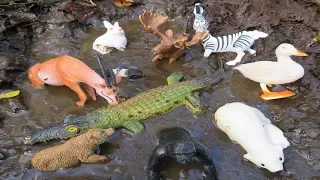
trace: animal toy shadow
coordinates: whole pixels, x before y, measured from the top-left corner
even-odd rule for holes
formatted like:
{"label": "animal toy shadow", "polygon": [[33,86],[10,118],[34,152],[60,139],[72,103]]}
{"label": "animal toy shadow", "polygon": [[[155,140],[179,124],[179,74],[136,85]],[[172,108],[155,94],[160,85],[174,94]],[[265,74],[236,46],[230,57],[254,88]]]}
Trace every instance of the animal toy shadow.
{"label": "animal toy shadow", "polygon": [[148,180],[159,180],[160,178],[161,167],[166,163],[170,162],[172,160],[178,163],[183,164],[188,164],[192,162],[193,158],[197,158],[203,165],[204,169],[204,179],[209,180],[217,180],[217,175],[215,166],[212,160],[208,156],[204,147],[197,143],[192,140],[188,131],[184,129],[175,127],[177,128],[171,128],[163,130],[156,136],[159,140],[159,145],[154,149],[152,154],[149,160],[148,166],[147,168]]}

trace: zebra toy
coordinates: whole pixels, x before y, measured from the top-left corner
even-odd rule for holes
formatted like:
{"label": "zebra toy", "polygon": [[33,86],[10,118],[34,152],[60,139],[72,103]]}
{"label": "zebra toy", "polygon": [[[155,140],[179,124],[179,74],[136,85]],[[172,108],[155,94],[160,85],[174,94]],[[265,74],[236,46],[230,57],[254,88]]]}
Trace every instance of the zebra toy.
{"label": "zebra toy", "polygon": [[203,8],[202,8],[200,3],[196,3],[194,9],[194,13],[195,17],[193,25],[193,29],[197,32],[203,32],[207,30],[209,25],[207,20],[205,19],[203,15],[202,15],[204,11]]}
{"label": "zebra toy", "polygon": [[268,36],[268,34],[260,31],[255,30],[253,31],[243,31],[228,35],[222,36],[213,36],[209,34],[202,39],[202,44],[205,50],[204,55],[204,57],[209,57],[212,52],[229,52],[229,51],[237,53],[237,55],[235,59],[226,63],[228,65],[234,65],[239,62],[240,62],[242,58],[245,54],[244,51],[248,51],[251,55],[256,55],[256,51],[250,48],[253,45],[254,41],[260,38],[264,38]]}

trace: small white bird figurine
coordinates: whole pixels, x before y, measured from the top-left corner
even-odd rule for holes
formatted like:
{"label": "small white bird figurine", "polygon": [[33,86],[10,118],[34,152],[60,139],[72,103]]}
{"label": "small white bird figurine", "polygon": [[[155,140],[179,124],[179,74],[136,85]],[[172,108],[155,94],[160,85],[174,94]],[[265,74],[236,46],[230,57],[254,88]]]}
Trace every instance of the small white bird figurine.
{"label": "small white bird figurine", "polygon": [[257,109],[240,102],[236,102],[232,103],[229,103],[219,108],[215,113],[215,121],[218,127],[228,135],[231,140],[239,144],[245,149],[247,153],[243,157],[247,160],[252,162],[261,168],[265,168],[272,172],[275,172],[283,170],[283,164],[284,160],[283,149],[289,146],[290,144],[284,136],[282,131],[271,123],[269,119],[265,117],[263,113]]}
{"label": "small white bird figurine", "polygon": [[113,47],[114,48],[115,48],[122,51],[126,48],[127,43],[127,39],[126,38],[125,33],[121,27],[119,26],[118,22],[115,22],[114,25],[113,25],[107,21],[103,21],[104,25],[107,29],[107,32],[96,39],[93,44],[93,49],[101,53],[102,54],[107,54],[111,52]]}
{"label": "small white bird figurine", "polygon": [[226,63],[228,65],[234,65],[239,62],[240,62],[242,58],[245,54],[244,51],[248,51],[251,55],[256,55],[256,51],[250,48],[253,45],[254,41],[260,38],[264,38],[268,36],[268,34],[260,31],[255,30],[253,31],[243,31],[228,35],[222,36],[213,36],[210,34],[203,38],[202,42],[201,42],[205,50],[204,55],[204,57],[209,57],[212,52],[233,52],[237,53],[237,55],[235,59]]}
{"label": "small white bird figurine", "polygon": [[295,95],[295,93],[287,90],[280,92],[270,92],[266,85],[279,84],[284,84],[293,82],[303,77],[304,73],[304,68],[299,64],[294,61],[289,57],[293,55],[298,56],[307,56],[307,54],[303,52],[298,50],[291,44],[283,43],[278,46],[276,50],[276,56],[278,60],[277,62],[267,61],[261,61],[250,63],[242,64],[233,68],[240,71],[243,75],[249,79],[260,83],[260,86],[263,92],[263,93],[260,97],[266,100],[276,99],[289,97]]}

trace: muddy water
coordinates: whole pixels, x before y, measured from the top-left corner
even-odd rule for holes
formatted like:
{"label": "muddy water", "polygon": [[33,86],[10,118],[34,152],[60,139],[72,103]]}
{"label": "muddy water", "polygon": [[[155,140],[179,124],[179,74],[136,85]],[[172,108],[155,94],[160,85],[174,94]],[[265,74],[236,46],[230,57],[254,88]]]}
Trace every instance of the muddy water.
{"label": "muddy water", "polygon": [[[42,172],[27,166],[24,159],[44,148],[59,144],[64,141],[57,141],[31,146],[21,145],[21,139],[29,133],[52,126],[63,121],[64,117],[69,114],[84,114],[100,107],[106,106],[106,102],[100,97],[96,101],[88,100],[85,107],[78,107],[74,105],[78,98],[69,88],[47,86],[42,89],[35,89],[28,82],[26,74],[22,74],[19,80],[23,98],[29,110],[16,115],[12,114],[5,120],[0,132],[1,147],[8,149],[15,149],[11,156],[4,160],[0,160],[0,179],[94,179],[146,179],[145,169],[151,152],[157,145],[156,135],[160,130],[170,127],[181,127],[189,130],[194,140],[200,143],[206,147],[210,156],[215,162],[219,179],[246,179],[320,179],[320,172],[319,113],[320,102],[319,91],[319,80],[309,72],[316,56],[312,54],[306,58],[293,58],[305,67],[306,71],[305,77],[296,83],[291,84],[286,87],[298,92],[296,97],[272,101],[265,101],[259,98],[260,89],[258,84],[244,78],[241,74],[225,66],[227,73],[224,80],[209,91],[202,93],[201,99],[205,110],[203,114],[199,119],[195,119],[186,107],[182,107],[164,116],[144,121],[145,129],[144,133],[134,134],[125,130],[119,130],[104,144],[100,146],[100,154],[110,156],[110,161],[106,164],[82,164],[70,169],[53,172]],[[126,32],[128,43],[127,49],[123,52],[116,51],[109,55],[105,55],[104,59],[107,64],[114,68],[119,66],[139,68],[147,76],[143,79],[131,80],[124,79],[120,85],[122,98],[129,98],[140,92],[166,84],[165,78],[172,72],[182,72],[188,79],[213,74],[217,65],[217,60],[224,60],[234,58],[235,54],[229,53],[211,55],[209,59],[202,58],[203,51],[201,46],[186,50],[184,55],[171,65],[165,59],[157,64],[151,63],[152,56],[149,51],[159,40],[143,30],[138,20],[134,17],[134,20],[121,20],[120,24]],[[272,119],[273,123],[284,131],[292,146],[284,150],[285,158],[284,171],[276,173],[271,173],[243,160],[244,150],[238,145],[231,142],[226,135],[212,123],[212,113],[227,102],[242,101],[259,109]],[[31,47],[27,55],[34,62],[43,62],[49,58],[64,54],[69,54],[82,60],[94,69],[99,69],[91,48],[93,40],[103,33],[103,29],[87,28],[77,28],[73,29],[63,26],[49,27],[46,32],[38,37]],[[201,166],[196,162],[187,166],[183,166],[176,164],[171,165],[166,172],[168,179],[201,179]],[[266,59],[275,60],[274,54],[275,40],[283,36],[276,33],[271,33],[270,37],[262,42],[256,43],[257,57],[245,56],[243,60],[245,62]],[[181,31],[183,24],[183,20],[178,18],[169,24],[176,31]],[[310,41],[306,39],[302,42],[297,42],[300,47]]]}

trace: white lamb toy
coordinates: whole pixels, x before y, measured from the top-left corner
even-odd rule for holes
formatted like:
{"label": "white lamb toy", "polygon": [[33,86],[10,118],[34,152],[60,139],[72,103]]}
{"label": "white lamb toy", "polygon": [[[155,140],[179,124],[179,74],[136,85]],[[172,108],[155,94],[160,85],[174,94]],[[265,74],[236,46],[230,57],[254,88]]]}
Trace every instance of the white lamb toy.
{"label": "white lamb toy", "polygon": [[282,131],[278,128],[270,123],[272,122],[261,112],[257,109],[240,102],[235,102],[233,103],[229,103],[219,108],[215,113],[215,121],[218,127],[228,135],[231,140],[241,145],[247,152],[244,156],[244,158],[252,162],[261,168],[265,168],[272,172],[275,172],[283,170],[283,164],[284,160],[283,149],[289,146],[290,144],[284,136]]}
{"label": "white lamb toy", "polygon": [[254,41],[260,38],[264,38],[268,36],[268,34],[260,31],[255,30],[253,31],[243,31],[228,35],[222,36],[213,36],[209,34],[205,37],[203,38],[202,42],[201,42],[205,50],[204,55],[204,57],[209,57],[212,52],[233,52],[237,53],[237,57],[233,60],[226,63],[228,65],[234,65],[239,62],[240,62],[242,58],[245,54],[244,51],[248,51],[251,55],[256,55],[256,51],[250,48],[253,45]]}
{"label": "white lamb toy", "polygon": [[115,22],[114,25],[113,25],[107,21],[103,21],[104,25],[107,29],[107,32],[96,39],[93,44],[93,49],[101,53],[102,54],[106,54],[111,52],[113,47],[114,48],[115,48],[122,51],[126,48],[127,42],[127,40],[125,36],[125,32],[123,30],[119,25],[118,22]]}

